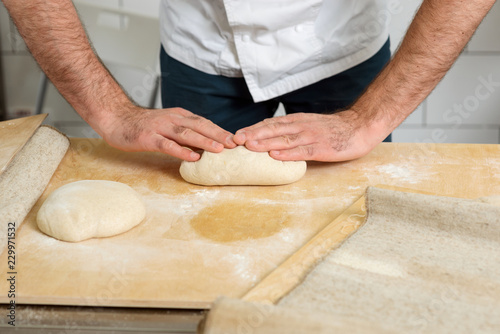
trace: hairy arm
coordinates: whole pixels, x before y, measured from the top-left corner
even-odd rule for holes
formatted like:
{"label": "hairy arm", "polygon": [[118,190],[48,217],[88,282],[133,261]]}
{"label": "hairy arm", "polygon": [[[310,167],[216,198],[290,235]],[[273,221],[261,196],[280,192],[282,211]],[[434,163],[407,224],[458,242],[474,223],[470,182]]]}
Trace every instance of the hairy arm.
{"label": "hairy arm", "polygon": [[475,31],[494,3],[494,0],[425,0],[412,23],[399,49],[392,60],[365,92],[351,108],[361,113],[367,112],[373,124],[380,123],[379,127],[386,130],[386,134],[393,130],[429,95],[453,64]]}
{"label": "hairy arm", "polygon": [[337,161],[358,158],[368,153],[400,124],[428,95],[448,71],[459,55],[479,24],[495,2],[494,0],[424,0],[407,33],[399,49],[389,63],[354,104],[347,110],[331,115],[305,114],[295,114],[266,120],[236,133],[235,143],[244,144],[250,149],[260,151],[269,151],[272,157],[282,160],[304,160]]}
{"label": "hairy arm", "polygon": [[205,119],[180,108],[157,110],[145,109],[134,105],[95,54],[88,39],[71,0],[2,0],[32,54],[48,77],[66,99],[82,117],[91,126],[112,146],[129,151],[158,151],[173,155],[182,159],[193,161],[199,159],[199,155],[180,145],[192,146],[215,152],[222,150],[224,146],[233,147],[232,135]]}

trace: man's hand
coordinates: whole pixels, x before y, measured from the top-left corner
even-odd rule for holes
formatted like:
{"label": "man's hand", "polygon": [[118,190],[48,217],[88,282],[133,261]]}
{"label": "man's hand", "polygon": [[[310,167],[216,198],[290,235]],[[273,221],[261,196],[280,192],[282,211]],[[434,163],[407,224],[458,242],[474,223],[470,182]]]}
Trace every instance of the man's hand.
{"label": "man's hand", "polygon": [[301,113],[267,119],[249,127],[237,131],[233,141],[240,145],[244,145],[252,151],[270,151],[270,156],[278,160],[301,160],[334,161],[350,160],[363,156],[369,152],[391,132],[374,131],[373,124],[353,110],[348,110],[333,114],[307,114]]}
{"label": "man's hand", "polygon": [[269,151],[273,158],[283,160],[309,160],[332,161],[353,159],[368,153],[372,149],[399,125],[430,93],[452,65],[484,17],[496,0],[456,0],[452,1],[424,0],[399,49],[390,62],[352,106],[349,110],[330,115],[298,114],[267,120],[237,132],[233,140],[238,144],[245,144],[249,149],[257,151]]}
{"label": "man's hand", "polygon": [[181,108],[162,109],[144,109],[132,105],[128,110],[120,112],[118,117],[114,114],[113,118],[101,124],[99,131],[109,145],[125,151],[156,151],[164,153],[189,161],[195,161],[199,159],[200,155],[183,146],[198,148],[212,152],[220,152],[224,147],[233,148],[237,145],[232,140],[233,135],[206,119]]}
{"label": "man's hand", "polygon": [[144,109],[134,105],[94,53],[71,0],[2,0],[17,26],[29,49],[46,74],[59,91],[89,125],[93,128],[112,146],[127,151],[160,151],[188,161],[196,161],[200,155],[183,146],[204,149],[213,152],[220,152],[224,146],[230,148],[236,146],[232,140],[232,135],[211,122],[188,111],[178,108],[159,110]]}

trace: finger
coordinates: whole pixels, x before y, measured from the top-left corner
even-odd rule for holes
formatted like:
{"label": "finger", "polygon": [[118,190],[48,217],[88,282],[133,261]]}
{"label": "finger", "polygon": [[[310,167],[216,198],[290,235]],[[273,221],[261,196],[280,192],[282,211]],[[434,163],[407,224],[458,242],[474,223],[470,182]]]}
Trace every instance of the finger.
{"label": "finger", "polygon": [[196,116],[196,115],[188,110],[184,109],[185,108],[175,107],[177,108],[173,108],[167,109],[176,113],[177,114],[181,115],[185,117]]}
{"label": "finger", "polygon": [[241,129],[237,131],[237,133],[241,131],[251,131],[259,127],[275,123],[289,123],[293,121],[290,115],[286,115],[284,116],[280,116],[268,118],[261,121],[250,126]]}
{"label": "finger", "polygon": [[189,128],[177,125],[175,125],[166,131],[160,134],[170,139],[174,140],[178,143],[186,146],[190,146],[216,153],[220,152],[224,149],[224,145],[201,134],[194,131]]}
{"label": "finger", "polygon": [[269,155],[276,160],[289,161],[309,160],[330,162],[352,160],[360,157],[366,154],[368,152],[350,150],[342,151],[338,151],[332,150],[328,147],[323,146],[319,143],[314,143],[316,144],[300,146],[291,149],[281,150],[270,150]]}
{"label": "finger", "polygon": [[250,140],[245,143],[245,145],[249,150],[261,152],[275,150],[283,150],[290,149],[295,147],[300,146],[310,145],[316,142],[315,137],[305,132],[300,132],[302,133],[298,133],[283,135],[267,139],[259,140]]}
{"label": "finger", "polygon": [[154,151],[163,153],[168,154],[183,160],[192,161],[197,161],[201,155],[185,147],[181,146],[174,141],[164,137],[158,134],[154,134],[156,135],[151,136],[148,149],[150,151]]}
{"label": "finger", "polygon": [[229,148],[233,148],[237,145],[233,140],[233,134],[223,129],[207,119],[197,115],[190,113],[192,114],[182,118],[175,124],[181,127],[190,129],[225,146]]}
{"label": "finger", "polygon": [[281,116],[269,118],[255,124],[238,130],[233,138],[234,142],[239,145],[243,145],[247,139],[247,133],[252,133],[256,130],[262,127],[268,126],[272,126],[273,124],[280,123],[290,123],[293,121],[287,117],[289,116]]}
{"label": "finger", "polygon": [[291,149],[281,150],[273,150],[269,152],[270,156],[276,160],[289,161],[313,160],[317,160],[317,154],[319,150],[316,145],[307,145],[295,147]]}
{"label": "finger", "polygon": [[291,135],[299,133],[303,131],[303,127],[304,123],[294,123],[288,122],[284,123],[280,122],[271,122],[271,123],[258,127],[257,127],[252,130],[246,130],[241,132],[237,132],[234,138],[235,142],[240,145],[244,144],[248,141],[255,140],[260,140],[272,138],[277,137],[284,135]]}
{"label": "finger", "polygon": [[283,116],[278,116],[265,119],[255,124],[241,129],[237,131],[237,133],[241,131],[251,131],[262,126],[269,125],[275,123],[292,123],[309,117],[313,114],[296,113]]}
{"label": "finger", "polygon": [[202,154],[204,150],[193,146],[187,145],[182,145],[182,146],[187,148],[191,150],[192,151],[199,153],[200,155]]}

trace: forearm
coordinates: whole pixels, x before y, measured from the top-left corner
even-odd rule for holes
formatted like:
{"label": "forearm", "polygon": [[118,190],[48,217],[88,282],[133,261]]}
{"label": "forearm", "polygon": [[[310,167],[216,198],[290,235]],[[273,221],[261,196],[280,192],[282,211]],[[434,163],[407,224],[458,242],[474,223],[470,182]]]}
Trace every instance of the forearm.
{"label": "forearm", "polygon": [[110,112],[133,106],[131,102],[94,53],[73,5],[70,0],[3,0],[20,33],[24,39],[30,51],[48,77],[66,99],[83,118],[102,135],[102,128],[106,126],[106,122],[112,122]]}
{"label": "forearm", "polygon": [[376,132],[390,133],[395,128],[422,102],[435,87],[455,61],[469,40],[479,24],[494,3],[494,0],[470,0],[462,1],[424,0],[422,5],[411,25],[399,49],[387,66],[354,104],[351,108],[367,118],[367,122],[372,125]]}
{"label": "forearm", "polygon": [[352,106],[346,110],[331,114],[295,114],[269,119],[238,131],[233,140],[238,144],[245,144],[249,149],[257,151],[269,151],[272,158],[280,160],[299,160],[340,161],[358,158],[368,153],[400,124],[430,93],[452,65],[495,0],[424,0],[398,51],[389,63]]}

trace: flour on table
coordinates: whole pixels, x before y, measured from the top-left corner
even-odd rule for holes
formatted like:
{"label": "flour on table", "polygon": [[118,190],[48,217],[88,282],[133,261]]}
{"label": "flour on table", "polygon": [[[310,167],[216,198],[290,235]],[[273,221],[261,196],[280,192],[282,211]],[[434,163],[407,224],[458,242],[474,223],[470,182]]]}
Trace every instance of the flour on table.
{"label": "flour on table", "polygon": [[421,171],[417,171],[413,166],[409,165],[385,164],[374,167],[379,172],[382,179],[380,182],[387,182],[387,178],[398,180],[398,181],[412,184],[416,184],[420,182],[425,174]]}

